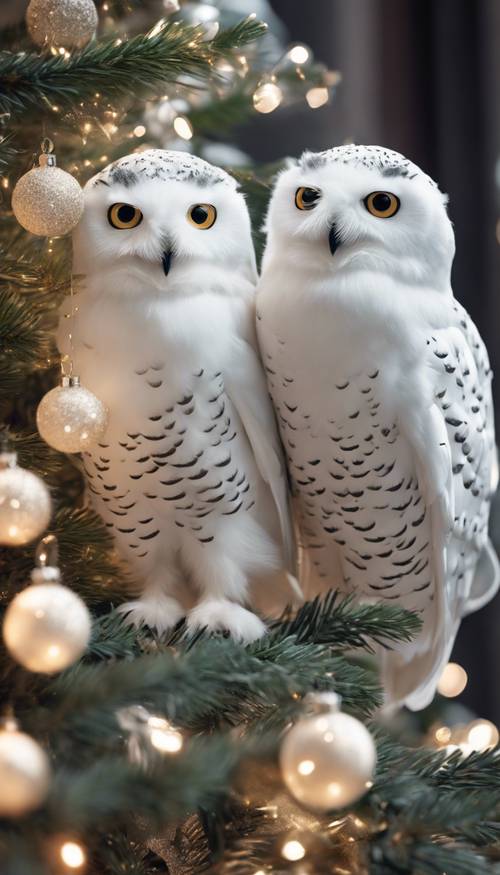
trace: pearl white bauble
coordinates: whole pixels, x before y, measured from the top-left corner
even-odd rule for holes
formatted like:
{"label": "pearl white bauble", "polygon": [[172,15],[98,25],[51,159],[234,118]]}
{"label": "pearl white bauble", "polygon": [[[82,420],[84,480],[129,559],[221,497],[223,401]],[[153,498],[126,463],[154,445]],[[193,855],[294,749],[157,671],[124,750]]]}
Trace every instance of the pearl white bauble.
{"label": "pearl white bauble", "polygon": [[50,780],[50,768],[47,755],[34,739],[28,735],[17,730],[8,728],[0,731],[0,817],[16,817],[21,816],[39,806],[43,801],[48,792]]}
{"label": "pearl white bauble", "polygon": [[51,47],[80,48],[86,45],[94,36],[98,22],[97,11],[93,0],[31,0],[26,13],[26,22],[29,33],[34,43],[41,47]]}
{"label": "pearl white bauble", "polygon": [[371,735],[364,725],[354,717],[338,711],[330,711],[301,719],[290,730],[285,737],[280,752],[280,763],[284,782],[288,790],[296,800],[312,811],[325,812],[349,806],[360,798],[370,786],[376,762],[376,749]]}
{"label": "pearl white bauble", "polygon": [[[76,661],[83,653],[88,643],[91,630],[91,619],[85,604],[78,595],[62,584],[54,583],[36,583],[29,586],[16,595],[7,608],[3,625],[3,634],[4,642],[11,656],[25,668],[33,672],[50,673],[61,671]],[[40,569],[39,573],[47,572],[51,569]]]}
{"label": "pearl white bauble", "polygon": [[47,393],[42,399],[38,407],[36,417],[38,429],[41,436],[51,447],[62,452],[73,453],[85,451],[99,442],[107,427],[107,412],[105,406],[93,393],[77,384],[58,386]]}
{"label": "pearl white bauble", "polygon": [[12,195],[12,209],[19,224],[29,232],[38,236],[58,237],[70,233],[78,223],[83,212],[84,201],[82,188],[76,179],[70,174],[58,167],[50,164],[46,164],[32,169],[22,176],[17,182]]}
{"label": "pearl white bauble", "polygon": [[0,544],[10,546],[17,546],[27,544],[42,533],[48,526],[51,515],[51,502],[48,489],[40,478],[31,472],[17,466],[14,454],[3,454],[0,458]]}

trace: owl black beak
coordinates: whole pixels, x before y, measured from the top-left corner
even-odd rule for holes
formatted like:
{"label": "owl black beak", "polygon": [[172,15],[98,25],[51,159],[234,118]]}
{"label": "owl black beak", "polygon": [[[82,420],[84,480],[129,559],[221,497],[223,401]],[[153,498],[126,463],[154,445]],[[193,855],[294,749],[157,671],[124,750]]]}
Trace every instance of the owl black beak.
{"label": "owl black beak", "polygon": [[332,255],[334,255],[342,241],[336,225],[332,224],[329,234],[329,244],[330,250]]}
{"label": "owl black beak", "polygon": [[164,250],[162,257],[162,262],[163,270],[166,277],[170,271],[172,256],[172,250]]}

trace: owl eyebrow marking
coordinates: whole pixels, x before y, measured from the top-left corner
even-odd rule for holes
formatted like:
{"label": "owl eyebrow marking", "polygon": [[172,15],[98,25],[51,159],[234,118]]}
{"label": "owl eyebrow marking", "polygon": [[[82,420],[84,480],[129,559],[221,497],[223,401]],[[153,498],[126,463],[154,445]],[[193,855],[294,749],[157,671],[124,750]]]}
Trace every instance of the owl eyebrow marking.
{"label": "owl eyebrow marking", "polygon": [[395,165],[382,168],[380,168],[383,176],[387,177],[391,177],[400,176],[404,177],[408,176],[408,169],[404,167]]}
{"label": "owl eyebrow marking", "polygon": [[131,170],[126,170],[121,167],[117,167],[112,170],[110,175],[112,183],[117,184],[121,184],[127,188],[137,183],[138,179],[137,174]]}

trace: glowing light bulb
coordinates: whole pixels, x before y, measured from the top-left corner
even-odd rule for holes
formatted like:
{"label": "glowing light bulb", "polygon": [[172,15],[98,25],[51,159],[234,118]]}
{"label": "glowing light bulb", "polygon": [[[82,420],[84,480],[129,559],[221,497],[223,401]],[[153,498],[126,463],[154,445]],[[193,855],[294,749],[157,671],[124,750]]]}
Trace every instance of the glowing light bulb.
{"label": "glowing light bulb", "polygon": [[303,45],[297,45],[289,49],[288,56],[293,63],[299,65],[306,63],[309,57],[309,52],[307,48]]}
{"label": "glowing light bulb", "polygon": [[450,662],[445,667],[439,681],[437,689],[440,694],[448,698],[452,698],[461,694],[467,685],[468,677],[466,672],[463,667],[456,663]]}
{"label": "glowing light bulb", "polygon": [[86,856],[81,845],[76,842],[68,841],[63,843],[60,850],[60,857],[64,864],[70,868],[75,869],[81,868],[84,864],[86,860]]}
{"label": "glowing light bulb", "polygon": [[138,125],[134,128],[133,132],[134,136],[139,138],[144,136],[146,132],[146,128],[142,125]]}
{"label": "glowing light bulb", "polygon": [[297,840],[289,840],[282,846],[282,856],[289,861],[298,861],[304,858],[306,851],[301,842]]}
{"label": "glowing light bulb", "polygon": [[180,751],[183,745],[184,741],[182,734],[167,721],[162,718],[152,717],[148,720],[148,725],[150,729],[150,741],[153,747],[161,752],[168,753],[176,753]]}
{"label": "glowing light bulb", "polygon": [[474,750],[483,751],[496,745],[499,740],[499,733],[497,728],[494,724],[487,720],[479,720],[470,725],[467,739],[469,744]]}
{"label": "glowing light bulb", "polygon": [[448,744],[451,738],[452,733],[450,728],[446,726],[441,726],[436,729],[435,734],[436,741],[441,744]]}
{"label": "glowing light bulb", "polygon": [[263,84],[257,88],[253,95],[253,103],[256,110],[261,113],[266,114],[272,112],[279,106],[283,99],[283,95],[280,87],[274,83],[269,82]]}
{"label": "glowing light bulb", "polygon": [[325,87],[315,87],[308,90],[306,94],[306,100],[310,108],[315,109],[325,105],[329,99],[329,90]]}
{"label": "glowing light bulb", "polygon": [[174,129],[178,136],[186,140],[190,140],[193,135],[193,129],[191,124],[188,119],[183,116],[177,116],[174,121],[173,124]]}

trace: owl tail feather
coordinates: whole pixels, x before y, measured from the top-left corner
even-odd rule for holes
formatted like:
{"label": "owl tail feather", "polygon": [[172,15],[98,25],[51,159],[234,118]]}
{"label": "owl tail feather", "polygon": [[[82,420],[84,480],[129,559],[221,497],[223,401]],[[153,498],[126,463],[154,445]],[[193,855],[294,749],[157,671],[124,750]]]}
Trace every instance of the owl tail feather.
{"label": "owl tail feather", "polygon": [[427,707],[434,698],[438,682],[444,667],[449,659],[458,629],[459,621],[457,621],[444,647],[442,644],[432,645],[428,651],[414,652],[385,651],[382,656],[382,680],[385,692],[386,703],[391,706],[405,706],[414,711],[419,711]]}
{"label": "owl tail feather", "polygon": [[382,655],[382,678],[386,695],[386,701],[389,706],[407,706],[410,710],[417,711],[427,707],[433,700],[441,674],[450,657],[462,617],[483,607],[497,593],[500,582],[500,566],[492,544],[488,539],[481,552],[471,582],[467,598],[458,600],[450,605],[443,603],[440,617],[435,616],[425,623],[418,637],[409,645],[405,645],[404,650],[384,651]]}

